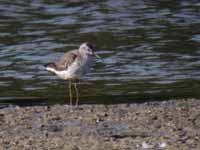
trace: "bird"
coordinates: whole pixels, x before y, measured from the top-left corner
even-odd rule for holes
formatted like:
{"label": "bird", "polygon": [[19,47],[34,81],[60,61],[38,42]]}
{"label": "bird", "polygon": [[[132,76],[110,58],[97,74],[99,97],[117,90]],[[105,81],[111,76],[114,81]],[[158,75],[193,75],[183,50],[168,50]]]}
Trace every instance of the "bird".
{"label": "bird", "polygon": [[76,97],[76,106],[78,105],[79,99],[79,94],[77,86],[77,81],[79,81],[83,75],[84,75],[89,72],[94,59],[94,56],[101,59],[102,58],[98,55],[97,55],[95,51],[96,51],[95,47],[91,43],[85,42],[86,43],[82,43],[78,49],[72,50],[65,53],[59,59],[52,63],[50,63],[45,66],[46,70],[52,72],[57,75],[61,79],[69,81],[69,92],[70,106],[72,106],[72,84],[74,84],[74,86]]}

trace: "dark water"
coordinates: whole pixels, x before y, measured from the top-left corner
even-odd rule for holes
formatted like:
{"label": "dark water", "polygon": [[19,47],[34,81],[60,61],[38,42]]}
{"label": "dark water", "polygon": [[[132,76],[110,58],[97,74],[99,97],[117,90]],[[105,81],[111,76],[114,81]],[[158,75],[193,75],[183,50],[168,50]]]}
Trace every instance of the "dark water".
{"label": "dark water", "polygon": [[30,104],[61,103],[67,102],[68,87],[67,83],[59,79],[54,75],[44,70],[43,65],[53,61],[65,52],[78,47],[80,43],[87,41],[93,43],[99,49],[98,53],[105,61],[97,61],[91,73],[86,76],[80,86],[81,103],[112,103],[141,101],[146,99],[159,100],[169,98],[200,97],[200,2],[194,0],[186,1],[164,0],[166,1],[150,0],[146,1],[138,0],[112,0],[90,1],[79,3],[56,2],[40,0],[0,0],[0,103],[7,103]]}

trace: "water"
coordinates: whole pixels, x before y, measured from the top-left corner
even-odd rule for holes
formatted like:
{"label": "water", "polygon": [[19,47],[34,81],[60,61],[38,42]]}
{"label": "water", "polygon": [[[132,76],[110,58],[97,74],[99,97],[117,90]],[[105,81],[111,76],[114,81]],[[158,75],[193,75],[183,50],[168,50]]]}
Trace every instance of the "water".
{"label": "water", "polygon": [[140,101],[145,100],[158,100],[170,98],[200,97],[200,24],[200,3],[194,0],[188,1],[165,1],[119,0],[90,1],[78,3],[59,2],[36,0],[29,1],[25,0],[0,0],[0,102],[3,104],[7,103],[28,104],[43,104],[66,103],[68,95],[68,87],[67,83],[59,79],[54,75],[44,70],[43,65],[55,60],[65,52],[78,47],[80,43],[87,41],[93,43],[99,49],[98,54],[102,57],[104,61],[97,60],[90,74],[88,74],[80,84],[81,103],[123,103]]}

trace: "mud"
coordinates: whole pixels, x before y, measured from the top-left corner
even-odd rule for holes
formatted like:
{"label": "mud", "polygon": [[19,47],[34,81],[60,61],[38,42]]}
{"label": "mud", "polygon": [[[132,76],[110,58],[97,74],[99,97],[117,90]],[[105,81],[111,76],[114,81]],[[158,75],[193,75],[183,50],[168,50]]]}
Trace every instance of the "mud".
{"label": "mud", "polygon": [[152,102],[137,104],[96,105],[81,105],[77,108],[66,105],[42,106],[25,107],[11,106],[0,109],[0,149],[5,150],[26,150],[30,149],[37,150],[100,150],[135,150],[150,149],[157,150],[161,149],[170,150],[200,150],[200,100],[194,99],[180,100],[174,100],[158,102]]}

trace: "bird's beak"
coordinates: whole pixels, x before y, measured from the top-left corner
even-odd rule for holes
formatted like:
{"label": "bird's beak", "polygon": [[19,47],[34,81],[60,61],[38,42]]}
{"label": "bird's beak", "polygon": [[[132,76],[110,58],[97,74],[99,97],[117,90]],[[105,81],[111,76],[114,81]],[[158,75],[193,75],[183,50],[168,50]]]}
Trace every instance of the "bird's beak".
{"label": "bird's beak", "polygon": [[93,51],[93,55],[97,58],[101,60],[103,63],[103,60],[99,55],[94,52]]}
{"label": "bird's beak", "polygon": [[93,51],[93,55],[97,58],[101,59],[101,57],[97,54],[94,52]]}

